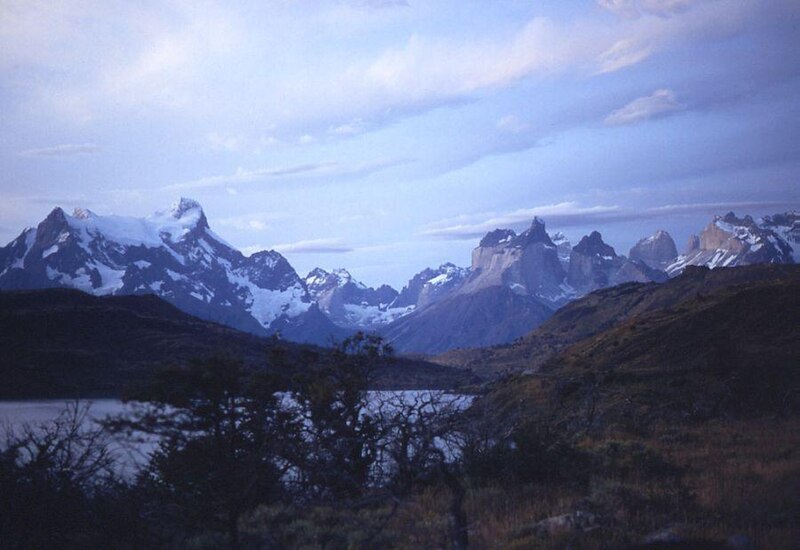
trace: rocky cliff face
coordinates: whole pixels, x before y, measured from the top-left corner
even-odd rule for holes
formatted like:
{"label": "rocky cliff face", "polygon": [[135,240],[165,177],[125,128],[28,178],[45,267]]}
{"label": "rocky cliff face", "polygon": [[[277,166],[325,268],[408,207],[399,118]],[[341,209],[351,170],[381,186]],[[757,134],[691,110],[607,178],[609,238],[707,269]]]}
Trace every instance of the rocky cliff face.
{"label": "rocky cliff face", "polygon": [[772,263],[794,263],[793,249],[788,240],[793,238],[797,220],[797,215],[776,216],[778,223],[773,217],[763,220],[761,226],[751,217],[738,218],[732,211],[724,216],[718,216],[696,237],[691,237],[686,251],[666,268],[671,277],[681,273],[688,265],[705,266],[710,268]]}
{"label": "rocky cliff face", "polygon": [[36,229],[27,229],[14,241],[0,251],[0,289],[64,287],[75,288],[95,295],[156,294],[186,312],[204,319],[218,322],[256,334],[268,334],[280,330],[288,339],[324,343],[333,335],[343,334],[314,305],[302,281],[286,260],[276,251],[262,251],[247,258],[212,232],[198,202],[182,198],[170,208],[143,219],[117,216],[99,216],[87,210],[78,209],[71,215],[56,207]]}
{"label": "rocky cliff face", "polygon": [[471,276],[458,292],[464,294],[471,294],[485,288],[496,286],[503,286],[520,295],[535,296],[544,302],[557,306],[567,301],[570,296],[569,290],[563,285],[566,274],[559,259],[557,247],[545,230],[545,223],[536,217],[529,229],[517,236],[512,230],[497,230],[486,235],[472,254]]}
{"label": "rocky cliff face", "polygon": [[656,269],[663,270],[677,258],[678,254],[676,246],[674,241],[667,231],[659,230],[653,235],[639,241],[629,252],[629,258],[632,260],[637,260],[642,262],[651,268]]}

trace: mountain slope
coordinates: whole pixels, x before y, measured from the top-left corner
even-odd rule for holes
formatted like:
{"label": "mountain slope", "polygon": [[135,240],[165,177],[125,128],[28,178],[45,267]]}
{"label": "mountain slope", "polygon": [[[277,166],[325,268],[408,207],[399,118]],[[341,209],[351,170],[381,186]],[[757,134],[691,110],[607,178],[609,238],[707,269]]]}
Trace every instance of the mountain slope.
{"label": "mountain slope", "polygon": [[488,346],[510,341],[526,333],[551,315],[552,309],[535,298],[519,294],[504,286],[492,286],[467,294],[457,293],[441,300],[429,307],[412,313],[391,324],[382,332],[387,341],[400,351],[424,351],[428,353],[436,353],[455,348],[471,346]]}
{"label": "mountain slope", "polygon": [[[159,367],[222,353],[242,360],[250,368],[269,368],[269,351],[272,341],[190,316],[154,295],[97,297],[71,289],[0,291],[0,395],[4,398],[16,397],[115,396],[129,383],[141,381]],[[398,359],[378,373],[378,386],[403,388],[436,387],[450,388],[474,380],[470,374],[422,362]],[[315,359],[324,351],[314,347],[284,343],[290,361],[298,368],[313,368]]]}

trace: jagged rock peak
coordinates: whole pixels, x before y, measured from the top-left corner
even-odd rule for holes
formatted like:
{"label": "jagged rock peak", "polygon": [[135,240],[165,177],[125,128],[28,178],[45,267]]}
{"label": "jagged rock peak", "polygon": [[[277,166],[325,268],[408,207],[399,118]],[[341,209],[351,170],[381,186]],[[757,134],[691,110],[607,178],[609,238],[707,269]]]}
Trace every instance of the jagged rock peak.
{"label": "jagged rock peak", "polygon": [[587,256],[599,256],[611,259],[617,256],[613,248],[604,242],[601,235],[598,231],[594,231],[587,236],[584,236],[578,244],[573,249],[574,251]]}
{"label": "jagged rock peak", "polygon": [[479,247],[491,247],[510,243],[513,240],[517,237],[516,233],[512,230],[508,229],[496,229],[486,234],[480,242]]}
{"label": "jagged rock peak", "polygon": [[541,242],[548,246],[555,246],[550,237],[546,231],[545,224],[543,220],[537,216],[534,218],[530,228],[518,236],[514,245],[522,247],[532,244]]}

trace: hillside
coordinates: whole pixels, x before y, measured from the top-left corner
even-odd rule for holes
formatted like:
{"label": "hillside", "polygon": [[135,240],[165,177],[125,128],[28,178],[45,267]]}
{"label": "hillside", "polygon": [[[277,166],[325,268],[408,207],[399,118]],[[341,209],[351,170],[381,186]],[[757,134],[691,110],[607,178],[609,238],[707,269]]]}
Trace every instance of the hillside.
{"label": "hillside", "polygon": [[[489,538],[504,547],[583,548],[794,548],[798,539],[797,515],[800,510],[800,464],[796,453],[800,419],[800,267],[760,266],[717,270],[693,270],[665,285],[634,285],[593,294],[559,312],[546,325],[514,345],[484,353],[519,372],[493,382],[475,415],[495,434],[512,434],[511,463],[516,459],[519,477],[537,482],[518,492],[507,508],[497,506],[492,519],[484,518],[494,499],[489,490],[476,497],[476,512],[492,527],[512,515],[516,520],[494,528]],[[536,342],[552,343],[540,357],[535,354]],[[570,523],[548,530],[556,520]]]}
{"label": "hillside", "polygon": [[528,370],[535,371],[569,346],[640,316],[693,303],[703,303],[703,299],[726,289],[736,292],[752,287],[796,284],[800,277],[800,267],[792,265],[765,264],[712,270],[702,267],[688,267],[683,274],[665,283],[630,283],[594,292],[563,307],[534,331],[511,344],[483,349],[461,349],[442,354],[434,360],[441,364],[470,368],[485,375]]}
{"label": "hillside", "polygon": [[[270,341],[187,315],[154,295],[97,297],[70,289],[0,292],[0,375],[3,381],[0,397],[110,396],[119,394],[127,384],[141,380],[162,365],[184,362],[218,353],[240,358],[251,368],[267,365]],[[379,385],[383,387],[451,387],[470,380],[469,374],[422,362],[399,359],[379,373]],[[286,343],[291,357],[303,365],[319,352],[319,348]]]}

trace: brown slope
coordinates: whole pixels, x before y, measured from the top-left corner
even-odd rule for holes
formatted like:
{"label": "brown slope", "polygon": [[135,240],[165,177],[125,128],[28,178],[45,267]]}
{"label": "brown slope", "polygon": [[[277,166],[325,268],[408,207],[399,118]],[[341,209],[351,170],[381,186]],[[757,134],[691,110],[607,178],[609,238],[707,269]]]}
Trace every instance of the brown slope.
{"label": "brown slope", "polygon": [[573,344],[635,317],[667,308],[675,308],[681,304],[727,288],[744,289],[761,285],[800,280],[800,266],[766,264],[733,268],[711,270],[701,267],[689,267],[682,275],[664,283],[630,283],[594,292],[563,307],[534,331],[511,344],[487,349],[456,350],[438,356],[434,361],[441,364],[469,368],[482,375],[538,369],[556,354]]}
{"label": "brown slope", "polygon": [[[72,289],[49,289],[45,290],[0,292],[0,398],[20,397],[115,396],[131,383],[140,381],[165,364],[184,363],[190,360],[221,353],[242,359],[247,366],[254,368],[268,366],[269,340],[192,317],[153,295],[133,296],[95,297]],[[380,387],[452,387],[472,380],[469,374],[419,361],[399,360],[378,373]],[[300,368],[311,362],[321,349],[284,342],[289,354],[289,359]]]}
{"label": "brown slope", "polygon": [[800,267],[789,269],[763,269],[757,274],[772,273],[772,278],[754,277],[744,284],[723,285],[718,281],[672,305],[630,316],[607,329],[568,345],[542,363],[538,372],[499,383],[491,395],[506,417],[514,411],[547,411],[562,429],[569,431],[617,426],[630,430],[645,430],[658,421],[676,422],[734,415],[748,417],[766,412],[783,414],[796,412],[800,398]]}

